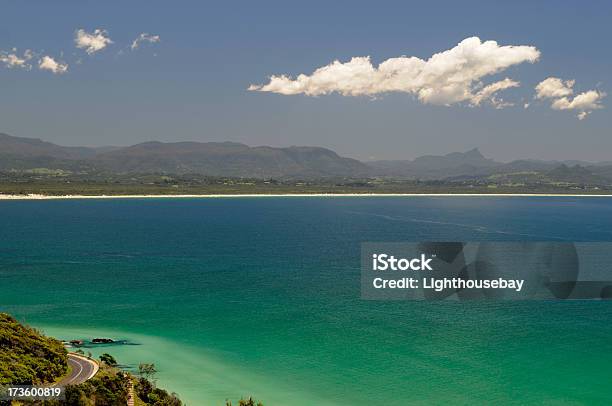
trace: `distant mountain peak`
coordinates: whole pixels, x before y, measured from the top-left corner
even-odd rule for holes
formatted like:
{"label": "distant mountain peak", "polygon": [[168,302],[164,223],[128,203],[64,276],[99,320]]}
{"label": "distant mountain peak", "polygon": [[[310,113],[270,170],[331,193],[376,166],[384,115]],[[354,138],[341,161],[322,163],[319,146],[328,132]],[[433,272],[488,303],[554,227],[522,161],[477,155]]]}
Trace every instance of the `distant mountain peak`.
{"label": "distant mountain peak", "polygon": [[443,155],[427,155],[416,158],[411,161],[389,161],[371,162],[370,165],[380,170],[386,175],[422,179],[441,179],[455,176],[472,175],[477,175],[487,172],[489,168],[495,167],[501,164],[491,159],[485,158],[477,147],[465,152],[454,152]]}
{"label": "distant mountain peak", "polygon": [[481,158],[485,159],[484,155],[480,152],[479,148],[476,147],[464,153],[465,157],[466,156],[477,158]]}
{"label": "distant mountain peak", "polygon": [[480,151],[477,147],[464,152],[454,152],[444,155],[444,157],[448,158],[465,160],[474,161],[488,161]]}

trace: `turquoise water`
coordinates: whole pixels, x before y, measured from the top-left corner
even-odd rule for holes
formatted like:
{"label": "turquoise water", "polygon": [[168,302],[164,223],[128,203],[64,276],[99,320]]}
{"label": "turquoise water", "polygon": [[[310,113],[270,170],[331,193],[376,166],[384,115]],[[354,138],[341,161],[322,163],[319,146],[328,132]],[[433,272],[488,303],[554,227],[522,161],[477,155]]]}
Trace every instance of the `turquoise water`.
{"label": "turquoise water", "polygon": [[141,362],[153,362],[159,367],[158,383],[178,393],[190,405],[220,405],[228,398],[253,395],[270,405],[388,405],[491,402],[495,403],[604,404],[611,402],[610,373],[612,362],[612,304],[600,301],[502,302],[375,302],[359,300],[360,243],[364,241],[475,240],[537,240],[612,241],[612,198],[524,197],[402,197],[268,198],[0,201],[0,309],[61,339],[107,336],[139,344],[98,348],[93,353],[109,352],[129,368]]}

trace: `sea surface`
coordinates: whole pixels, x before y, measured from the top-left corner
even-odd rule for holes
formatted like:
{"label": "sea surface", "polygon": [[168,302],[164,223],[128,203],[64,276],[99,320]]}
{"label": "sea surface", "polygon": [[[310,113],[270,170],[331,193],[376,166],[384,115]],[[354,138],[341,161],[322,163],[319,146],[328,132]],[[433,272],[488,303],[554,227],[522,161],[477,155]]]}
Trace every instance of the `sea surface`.
{"label": "sea surface", "polygon": [[360,299],[360,243],[367,241],[612,241],[612,199],[579,197],[252,197],[248,198],[0,201],[0,309],[60,339],[107,337],[127,341],[123,344],[84,349],[95,354],[111,352],[125,368],[136,368],[139,362],[156,363],[158,385],[178,393],[189,405],[224,405],[226,399],[254,396],[267,406],[452,404],[610,404],[612,400],[612,301],[439,302],[365,301]]}

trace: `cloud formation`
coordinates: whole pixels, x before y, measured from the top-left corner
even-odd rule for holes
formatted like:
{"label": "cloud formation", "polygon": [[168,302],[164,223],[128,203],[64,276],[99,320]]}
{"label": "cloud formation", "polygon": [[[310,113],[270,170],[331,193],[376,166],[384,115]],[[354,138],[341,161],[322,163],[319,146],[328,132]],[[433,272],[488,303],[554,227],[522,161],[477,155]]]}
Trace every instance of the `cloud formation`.
{"label": "cloud formation", "polygon": [[475,93],[471,99],[472,105],[480,105],[482,101],[486,100],[490,102],[493,106],[499,109],[506,107],[512,106],[513,103],[506,102],[501,99],[497,98],[496,93],[505,89],[518,87],[520,86],[520,82],[506,78],[501,81],[495,82],[484,87],[476,93]]}
{"label": "cloud formation", "polygon": [[146,42],[152,43],[156,43],[160,42],[160,36],[158,35],[153,35],[146,33],[141,33],[132,43],[130,49],[134,50],[138,49],[141,43]]}
{"label": "cloud formation", "polygon": [[573,87],[576,81],[572,80],[563,81],[559,78],[554,77],[550,77],[539,83],[536,87],[536,99],[559,98],[568,96],[573,93]]}
{"label": "cloud formation", "polygon": [[83,29],[78,29],[75,34],[75,41],[76,47],[80,49],[84,49],[87,54],[91,55],[103,49],[109,45],[113,43],[113,42],[108,35],[107,31],[102,29],[97,29],[92,33],[88,33]]}
{"label": "cloud formation", "polygon": [[[47,71],[57,74],[63,74],[68,72],[69,64],[65,61],[61,61],[40,51],[34,51],[30,49],[25,49],[21,55],[15,47],[8,51],[0,50],[0,68],[4,67],[12,69],[19,69],[32,70],[33,67],[38,67],[39,70]],[[114,42],[109,37],[107,30],[101,29],[96,29],[90,33],[82,29],[75,30],[74,40],[75,46],[80,49],[84,50],[87,54],[92,55],[104,49]],[[160,42],[160,36],[143,32],[132,42],[130,48],[136,51],[144,42],[152,44]],[[71,63],[79,65],[82,64],[82,59],[79,57]],[[63,51],[59,56],[63,59]],[[126,44],[123,48],[128,48]]]}
{"label": "cloud formation", "polygon": [[572,98],[570,98],[574,93],[573,87],[575,83],[574,79],[564,81],[559,78],[554,77],[550,77],[539,83],[535,88],[536,92],[535,99],[547,99],[552,100],[551,108],[555,110],[572,110],[578,112],[577,116],[579,120],[583,120],[594,110],[603,108],[601,101],[607,94],[596,90],[591,90],[578,94]]}
{"label": "cloud formation", "polygon": [[2,63],[8,68],[20,68],[29,70],[32,66],[27,62],[32,59],[33,55],[32,51],[28,49],[24,51],[23,56],[21,57],[17,56],[17,51],[14,47],[11,52],[0,52],[0,63]]}
{"label": "cloud formation", "polygon": [[68,66],[66,63],[58,62],[53,58],[49,56],[43,56],[39,61],[39,69],[43,70],[47,70],[55,74],[62,74],[68,72]]}
{"label": "cloud formation", "polygon": [[474,106],[488,102],[499,108],[508,104],[496,97],[497,92],[513,87],[517,87],[519,83],[508,78],[485,86],[480,82],[484,77],[502,72],[512,66],[527,62],[534,63],[539,59],[540,51],[532,46],[501,46],[495,41],[482,41],[477,37],[471,37],[462,41],[454,48],[435,54],[426,60],[411,56],[402,56],[385,60],[376,67],[371,62],[370,57],[355,57],[344,63],[337,60],[326,66],[317,69],[310,75],[301,74],[294,79],[286,75],[272,76],[267,84],[250,86],[247,90],[276,93],[286,95],[304,94],[311,96],[327,95],[335,92],[345,96],[373,96],[390,92],[401,92],[415,95],[422,103],[442,105],[449,105],[464,102]]}

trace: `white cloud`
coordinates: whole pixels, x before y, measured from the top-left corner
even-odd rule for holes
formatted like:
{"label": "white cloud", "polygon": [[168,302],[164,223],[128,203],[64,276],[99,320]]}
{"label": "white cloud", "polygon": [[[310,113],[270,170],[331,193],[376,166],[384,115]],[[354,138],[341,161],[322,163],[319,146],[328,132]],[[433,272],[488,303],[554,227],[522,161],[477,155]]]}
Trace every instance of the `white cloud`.
{"label": "white cloud", "polygon": [[573,87],[576,81],[572,80],[562,81],[561,79],[554,77],[550,77],[539,83],[536,87],[536,98],[539,99],[554,98],[558,98],[568,96],[573,93]]}
{"label": "white cloud", "polygon": [[160,36],[158,35],[153,35],[146,33],[142,33],[132,42],[131,47],[131,49],[134,50],[138,49],[141,43],[143,42],[156,43],[160,42]]}
{"label": "white cloud", "polygon": [[0,62],[4,63],[6,67],[11,68],[23,68],[27,67],[27,61],[23,58],[18,57],[16,54],[10,53],[5,53],[7,54],[2,53],[1,55],[0,53]]}
{"label": "white cloud", "polygon": [[416,95],[421,102],[430,104],[449,105],[462,102],[477,105],[487,101],[501,108],[506,104],[494,96],[498,91],[518,86],[518,82],[507,79],[484,86],[480,81],[484,77],[501,72],[512,66],[526,62],[535,63],[541,54],[534,46],[500,46],[494,41],[482,41],[477,37],[471,37],[462,41],[452,49],[435,54],[427,60],[412,56],[402,56],[385,60],[376,67],[371,64],[370,57],[355,57],[344,63],[337,61],[316,70],[310,75],[301,74],[294,79],[286,75],[272,76],[267,84],[249,86],[248,90],[254,91],[271,92],[286,95],[304,94],[311,96],[325,95],[336,92],[345,96],[373,96],[389,92],[402,92]]}
{"label": "white cloud", "polygon": [[13,48],[12,52],[0,52],[0,62],[4,64],[8,68],[14,68],[31,69],[31,65],[27,62],[33,57],[32,51],[28,49],[24,51],[23,56],[19,57],[17,54],[17,50]]}
{"label": "white cloud", "polygon": [[603,108],[601,101],[607,94],[596,90],[591,90],[578,94],[571,99],[574,92],[573,87],[576,81],[572,80],[562,81],[560,78],[550,77],[536,85],[536,99],[552,99],[551,108],[555,110],[573,110],[578,112],[577,117],[581,120],[585,119],[592,111]]}
{"label": "white cloud", "polygon": [[472,96],[471,103],[474,105],[480,105],[482,101],[487,100],[495,107],[498,108],[508,107],[513,105],[512,103],[504,102],[503,100],[496,97],[496,93],[503,90],[520,86],[520,82],[515,81],[508,78],[501,81],[495,82],[484,87]]}
{"label": "white cloud", "polygon": [[577,114],[577,118],[580,120],[584,120],[588,115],[589,114],[591,113],[583,111]]}
{"label": "white cloud", "polygon": [[601,101],[606,95],[605,93],[594,90],[591,90],[584,92],[577,95],[572,99],[565,97],[555,100],[550,107],[556,110],[575,110],[579,112],[577,116],[581,121],[594,110],[603,108]]}
{"label": "white cloud", "polygon": [[88,33],[83,29],[78,29],[75,34],[75,41],[76,47],[80,49],[84,49],[87,54],[91,55],[103,49],[114,42],[109,38],[106,30],[101,29],[97,29],[92,33]]}
{"label": "white cloud", "polygon": [[68,65],[64,63],[56,61],[55,59],[49,56],[43,56],[39,62],[39,69],[46,70],[50,71],[55,74],[61,74],[66,73],[68,69]]}

